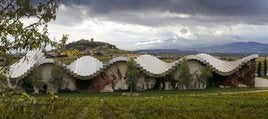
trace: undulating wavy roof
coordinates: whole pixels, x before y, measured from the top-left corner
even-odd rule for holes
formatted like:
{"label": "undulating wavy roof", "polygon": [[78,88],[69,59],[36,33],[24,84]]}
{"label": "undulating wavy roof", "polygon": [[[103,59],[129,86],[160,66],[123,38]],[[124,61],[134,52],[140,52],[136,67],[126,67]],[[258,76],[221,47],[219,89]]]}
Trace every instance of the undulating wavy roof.
{"label": "undulating wavy roof", "polygon": [[254,54],[243,58],[235,61],[224,61],[207,54],[202,53],[202,54],[195,55],[191,55],[187,56],[187,59],[190,60],[196,60],[208,66],[214,71],[218,74],[223,76],[227,76],[232,74],[239,70],[242,66],[251,60],[257,58],[258,56],[258,54]]}
{"label": "undulating wavy roof", "polygon": [[9,71],[9,77],[14,79],[18,79],[23,78],[29,74],[31,72],[35,65],[40,65],[41,61],[44,61],[45,59],[44,55],[41,50],[33,50],[31,51],[30,51],[22,58],[17,62],[11,65]]}
{"label": "undulating wavy roof", "polygon": [[[258,56],[257,54],[251,55],[244,58],[240,59],[236,61],[224,61],[216,58],[212,56],[207,54],[201,53],[202,54],[193,55],[189,55],[185,57],[188,60],[195,60],[204,64],[208,66],[215,72],[220,75],[225,76],[231,75],[232,74],[239,70],[243,65],[253,59],[257,58]],[[159,59],[154,56],[150,55],[140,55],[142,56],[138,56],[135,60],[138,66],[148,75],[156,77],[160,77],[170,73],[176,68],[181,60],[181,59],[171,63],[167,63]]]}
{"label": "undulating wavy roof", "polygon": [[102,62],[95,58],[90,56],[84,56],[80,58],[75,61],[69,65],[67,66],[67,70],[68,69],[72,72],[74,76],[79,77],[87,78],[87,77],[92,75],[98,71],[102,68],[103,68],[103,66]]}
{"label": "undulating wavy roof", "polygon": [[48,64],[48,63],[57,65],[64,69],[68,73],[73,76],[79,79],[89,79],[97,75],[110,66],[118,62],[127,62],[129,58],[125,57],[116,57],[110,60],[107,64],[103,64],[102,62],[95,58],[90,56],[84,56],[79,58],[69,65],[66,65],[58,61],[52,59],[46,58],[45,57],[41,50],[40,49],[38,50],[34,50],[27,52],[27,54],[17,62],[10,66],[9,74],[9,78],[14,79],[20,79],[24,78],[29,75],[34,68],[43,64]]}
{"label": "undulating wavy roof", "polygon": [[129,58],[121,56],[117,57],[116,57],[110,60],[109,61],[107,64],[104,64],[104,69],[118,62],[126,62],[130,59]]}
{"label": "undulating wavy roof", "polygon": [[104,70],[110,66],[118,62],[127,62],[128,60],[128,58],[126,57],[117,57],[110,60],[107,64],[103,64],[102,62],[95,58],[90,56],[83,56],[75,61],[69,65],[67,65],[65,69],[66,69],[68,73],[79,79],[87,80],[98,75],[99,74]]}
{"label": "undulating wavy roof", "polygon": [[[9,78],[14,79],[21,79],[25,77],[37,66],[48,63],[52,63],[58,65],[64,69],[68,73],[76,78],[81,79],[87,80],[97,75],[102,72],[107,68],[112,65],[118,62],[127,62],[129,59],[126,57],[118,57],[111,59],[108,63],[104,64],[96,58],[89,56],[84,56],[79,58],[69,65],[66,65],[58,61],[52,59],[48,59],[44,57],[44,55],[41,50],[34,50],[28,52],[25,56],[16,63],[10,66]],[[195,60],[204,64],[208,66],[215,72],[220,75],[225,76],[231,75],[241,68],[244,64],[253,59],[258,57],[258,54],[253,55],[240,59],[236,61],[224,61],[207,54],[199,54],[197,55],[189,55],[185,57],[189,60]],[[155,77],[159,77],[164,76],[172,72],[175,68],[179,66],[181,59],[171,63],[167,63],[161,60],[154,56],[150,55],[139,55],[135,60],[136,64],[138,65],[140,69],[148,75]]]}
{"label": "undulating wavy roof", "polygon": [[174,69],[176,65],[178,62],[178,61],[171,63],[167,63],[161,60],[154,56],[150,55],[142,55],[138,56],[135,60],[136,64],[140,67],[140,69],[146,73],[148,75],[152,76],[159,77],[163,76],[167,74],[173,69]]}

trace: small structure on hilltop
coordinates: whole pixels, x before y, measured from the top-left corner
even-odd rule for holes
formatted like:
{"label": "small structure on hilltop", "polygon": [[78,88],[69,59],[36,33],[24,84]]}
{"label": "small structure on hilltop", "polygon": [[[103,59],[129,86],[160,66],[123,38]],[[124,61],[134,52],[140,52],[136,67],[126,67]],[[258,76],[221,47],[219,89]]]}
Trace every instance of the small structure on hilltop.
{"label": "small structure on hilltop", "polygon": [[[10,66],[9,74],[7,79],[10,87],[38,93],[40,91],[48,92],[67,91],[105,92],[111,92],[119,90],[128,90],[129,88],[125,75],[129,58],[125,57],[116,57],[109,61],[108,63],[104,64],[97,59],[91,56],[82,56],[71,64],[67,65],[53,59],[47,58],[43,55],[42,50],[34,50],[28,52],[22,59]],[[183,57],[186,59],[191,77],[188,82],[187,88],[194,89],[209,87],[233,87],[246,86],[255,87],[255,59],[259,56],[256,54],[234,61],[224,61],[207,54],[198,54],[196,55],[190,55]],[[186,84],[182,81],[180,79],[174,78],[174,75],[180,73],[180,63],[182,59],[169,63],[163,61],[154,56],[145,54],[136,57],[134,60],[139,69],[141,75],[139,77],[135,89],[139,91],[146,90],[160,89],[164,90],[179,89],[184,89]],[[207,68],[214,75],[206,81],[199,79],[203,68]]]}

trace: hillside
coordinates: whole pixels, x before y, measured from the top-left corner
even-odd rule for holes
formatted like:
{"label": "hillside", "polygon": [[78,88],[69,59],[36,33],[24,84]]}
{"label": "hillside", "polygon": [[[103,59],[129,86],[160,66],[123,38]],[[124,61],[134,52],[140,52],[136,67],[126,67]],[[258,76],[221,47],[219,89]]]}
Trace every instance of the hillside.
{"label": "hillside", "polygon": [[119,56],[124,56],[128,54],[135,54],[135,52],[122,50],[117,48],[116,46],[105,42],[100,42],[91,40],[91,41],[83,39],[82,39],[78,41],[72,42],[66,45],[64,50],[60,52],[54,51],[48,51],[46,54],[47,57],[51,57],[55,58],[60,61],[66,64],[69,64],[81,56],[90,55],[96,58],[105,63],[106,62],[110,60],[114,57]]}
{"label": "hillside", "polygon": [[141,53],[152,54],[170,54],[174,55],[189,54],[196,54],[199,52],[193,51],[187,51],[176,49],[145,49],[143,50],[139,50],[137,51]]}
{"label": "hillside", "polygon": [[215,46],[205,47],[194,48],[190,48],[186,50],[174,49],[150,49],[138,50],[138,52],[152,54],[191,54],[204,53],[223,54],[255,54],[253,53],[262,54],[268,54],[268,44],[266,44],[255,42],[235,42],[228,44]]}
{"label": "hillside", "polygon": [[68,50],[77,50],[82,51],[90,49],[96,49],[100,48],[105,49],[119,49],[116,46],[108,43],[95,41],[92,40],[92,41],[87,40],[83,39],[81,39],[81,40],[69,43],[70,44],[67,44],[65,48]]}
{"label": "hillside", "polygon": [[264,44],[256,42],[234,42],[236,43],[225,44],[227,45],[214,46],[202,48],[197,48],[192,50],[199,52],[214,53],[234,54],[237,53],[255,53],[264,54],[268,54],[268,44]]}

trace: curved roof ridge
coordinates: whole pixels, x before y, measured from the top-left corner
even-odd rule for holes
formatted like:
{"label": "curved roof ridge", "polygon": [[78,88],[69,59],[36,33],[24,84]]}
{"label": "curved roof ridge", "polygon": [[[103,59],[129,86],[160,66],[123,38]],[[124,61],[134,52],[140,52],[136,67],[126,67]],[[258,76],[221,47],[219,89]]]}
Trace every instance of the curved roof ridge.
{"label": "curved roof ridge", "polygon": [[[112,65],[118,62],[127,62],[129,59],[127,57],[123,57],[123,56],[116,57],[108,61],[108,63],[104,64],[102,62],[95,58],[91,56],[83,56],[72,63],[65,68],[67,72],[71,75],[72,75],[77,78],[85,80],[87,80],[98,75],[99,74]],[[91,70],[91,72],[87,74],[81,75],[82,74],[74,71],[76,70],[81,70],[79,69],[88,70],[82,67],[86,66],[90,66],[88,65],[95,66],[97,67],[95,69]],[[79,68],[75,67],[77,68],[71,68],[76,66],[73,65],[75,65],[77,61],[81,60],[81,58],[85,58],[89,60],[92,60],[96,63],[90,62],[89,62],[86,64],[85,64],[78,66]],[[85,59],[84,61],[86,61]]]}
{"label": "curved roof ridge", "polygon": [[108,61],[109,62],[105,65],[116,63],[114,62],[124,61],[128,61],[129,59],[129,58],[122,56],[117,56],[119,57],[115,57]]}
{"label": "curved roof ridge", "polygon": [[84,56],[79,58],[73,62],[69,65],[66,66],[66,67],[69,71],[71,74],[72,75],[80,79],[87,79],[95,75],[100,70],[104,67],[103,63],[97,59],[93,57],[88,55],[89,56]]}
{"label": "curved roof ridge", "polygon": [[[66,65],[56,60],[50,59],[45,58],[43,53],[41,49],[40,49],[30,51],[22,58],[17,62],[10,66],[9,77],[13,79],[21,79],[25,77],[37,66],[48,63],[52,63],[60,66],[65,70],[71,75],[77,78],[86,80],[91,78],[99,74],[112,65],[118,62],[126,62],[130,59],[122,56],[116,57],[108,61],[108,63],[104,64],[97,59],[91,56],[84,56],[79,58],[74,61],[69,65]],[[235,73],[238,70],[247,62],[258,57],[258,54],[254,54],[235,61],[224,61],[205,53],[194,55],[190,55],[184,56],[189,60],[195,60],[202,63],[206,65],[215,72],[220,75],[225,76]],[[155,77],[160,77],[166,75],[178,67],[180,62],[183,59],[180,59],[170,63],[167,63],[152,55],[140,55],[134,59],[135,63],[139,66],[140,69],[148,75]]]}
{"label": "curved roof ridge", "polygon": [[43,54],[41,49],[35,49],[37,50],[32,50],[28,52],[27,53],[24,57],[19,60],[18,62],[11,65],[9,71],[9,78],[16,79],[21,79],[27,76],[33,69],[35,65],[39,65],[40,61],[41,60],[45,59],[44,54]]}
{"label": "curved roof ridge", "polygon": [[147,74],[151,76],[155,76],[157,77],[166,75],[170,70],[174,68],[174,67],[177,63],[178,62],[167,63],[154,56],[146,54],[147,55],[141,55],[137,57],[136,57],[135,61],[136,63],[142,71],[143,71]]}
{"label": "curved roof ridge", "polygon": [[[129,60],[127,59],[129,58],[120,56],[121,57],[116,57],[110,60],[107,64],[103,64],[102,62],[95,58],[91,56],[84,56],[77,59],[69,65],[65,65],[65,64],[59,61],[53,59],[45,58],[44,55],[41,50],[35,51],[37,50],[28,51],[24,58],[22,58],[17,62],[10,66],[10,78],[13,79],[20,79],[24,78],[29,75],[34,68],[43,64],[50,63],[60,66],[64,70],[71,75],[77,78],[82,79],[88,79],[93,77],[97,75],[105,69],[117,62],[125,62]],[[27,61],[27,64],[24,63]],[[23,68],[23,70],[20,69]]]}
{"label": "curved roof ridge", "polygon": [[[217,58],[205,53],[201,53],[201,54],[194,55],[190,55],[184,56],[188,59],[186,60],[196,60],[208,66],[209,67],[218,74],[223,76],[227,76],[232,74],[239,70],[243,65],[249,61],[258,57],[258,54],[254,54],[235,61],[227,61],[221,60]],[[161,60],[154,56],[150,55],[140,55],[135,59],[136,63],[140,68],[143,71],[147,74],[151,76],[160,77],[158,76],[163,76],[169,73],[179,66],[178,64],[179,64],[182,59],[182,58],[173,62],[169,63],[167,63]]]}
{"label": "curved roof ridge", "polygon": [[104,68],[102,69],[105,69],[114,64],[118,62],[126,62],[130,59],[129,58],[122,56],[118,56],[120,57],[115,57],[108,61],[108,63],[104,64]]}
{"label": "curved roof ridge", "polygon": [[189,60],[193,59],[203,63],[207,65],[214,71],[220,75],[221,75],[225,76],[230,75],[234,73],[238,70],[246,63],[249,61],[258,57],[258,54],[254,54],[235,61],[224,61],[214,57],[208,54],[202,53],[200,54],[188,57]]}

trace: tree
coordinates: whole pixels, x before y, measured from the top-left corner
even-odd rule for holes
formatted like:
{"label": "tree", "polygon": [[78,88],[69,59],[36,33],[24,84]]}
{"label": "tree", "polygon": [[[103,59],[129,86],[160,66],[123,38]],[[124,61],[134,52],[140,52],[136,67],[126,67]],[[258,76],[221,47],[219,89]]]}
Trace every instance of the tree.
{"label": "tree", "polygon": [[[49,45],[53,47],[58,46],[58,43],[48,38],[48,32],[47,27],[49,22],[56,19],[56,12],[58,0],[0,0],[0,56],[5,57],[4,62],[5,63],[1,64],[0,76],[5,75],[4,79],[6,80],[9,70],[11,51],[25,50],[29,50],[46,47],[44,46]],[[4,93],[9,93],[13,91],[9,89],[11,88],[6,89],[7,85],[0,82],[0,91]],[[2,95],[3,98],[8,95]],[[0,81],[3,80],[1,77]],[[31,21],[27,23],[26,21]]]}
{"label": "tree", "polygon": [[177,81],[174,76],[175,75],[169,74],[164,77],[169,81],[170,81],[171,85],[171,88],[174,89],[176,88],[176,85]]}
{"label": "tree", "polygon": [[264,64],[263,73],[264,71],[264,76],[267,76],[267,61],[265,56]]}
{"label": "tree", "polygon": [[208,85],[208,79],[213,76],[211,70],[207,67],[202,67],[200,76],[199,79],[200,77],[200,82],[204,83],[203,84],[203,89],[205,85]]}
{"label": "tree", "polygon": [[133,88],[135,88],[135,86],[138,80],[139,75],[139,71],[137,66],[134,61],[134,59],[130,59],[127,63],[127,70],[125,75],[127,79],[127,83],[130,87],[131,95],[132,93]]}
{"label": "tree", "polygon": [[[5,58],[6,62],[11,51],[22,50],[22,49],[26,50],[30,50],[45,47],[46,45],[57,46],[57,42],[54,41],[48,38],[48,33],[47,24],[51,21],[56,20],[56,12],[58,0],[0,0],[0,55]],[[2,64],[1,73],[7,73],[9,64]],[[31,22],[26,23],[27,20]],[[10,63],[9,61],[5,63]]]}
{"label": "tree", "polygon": [[[7,57],[11,51],[18,50],[29,50],[46,47],[46,45],[57,46],[57,42],[54,41],[48,38],[48,34],[47,23],[56,19],[56,12],[58,0],[4,0],[0,0],[0,53],[3,57]],[[7,70],[5,66],[9,66],[11,64],[3,64],[2,70],[5,74]],[[65,39],[68,37],[64,34],[63,39]],[[25,24],[27,20],[32,22]],[[9,59],[4,59],[7,60]]]}
{"label": "tree", "polygon": [[[9,58],[10,58],[11,51],[26,50],[30,50],[39,48],[43,48],[47,45],[54,47],[59,44],[53,40],[49,39],[48,34],[48,23],[56,19],[56,12],[58,5],[58,0],[0,0],[0,55],[6,59],[2,65],[1,63],[1,74],[8,75],[8,71],[9,71],[8,67],[11,63]],[[65,35],[63,35],[63,40],[69,38]]]}
{"label": "tree", "polygon": [[[183,87],[183,83],[181,79],[180,78],[180,72],[175,72],[174,75],[174,79],[175,79],[177,84],[177,88],[180,89],[181,88],[182,90]],[[178,87],[181,86],[182,86],[182,87]]]}
{"label": "tree", "polygon": [[[5,52],[13,50],[23,49],[28,50],[39,48],[48,44],[55,45],[55,42],[54,42],[48,38],[47,23],[51,21],[56,19],[57,0],[39,0],[41,1],[33,0],[0,0],[0,35],[1,33],[0,40],[0,52]],[[25,20],[31,20],[31,23],[27,25],[25,24]]]}
{"label": "tree", "polygon": [[261,67],[262,64],[260,60],[258,64],[257,71],[258,77],[262,76],[261,75],[261,73],[262,65]]}
{"label": "tree", "polygon": [[61,67],[56,65],[54,66],[53,67],[51,72],[51,76],[52,78],[49,82],[53,85],[55,90],[57,91],[61,90],[59,89],[63,86],[63,82],[64,72],[62,68],[61,70]]}
{"label": "tree", "polygon": [[34,93],[39,93],[39,89],[43,86],[44,86],[44,83],[40,80],[42,80],[41,71],[40,73],[40,68],[38,67],[36,67],[33,71],[30,78],[31,78],[31,85],[32,85],[34,89]]}
{"label": "tree", "polygon": [[188,88],[190,84],[191,79],[190,81],[191,76],[190,71],[188,64],[187,59],[183,58],[181,62],[180,61],[179,69],[179,73],[178,77],[183,85],[187,86],[185,87]]}

